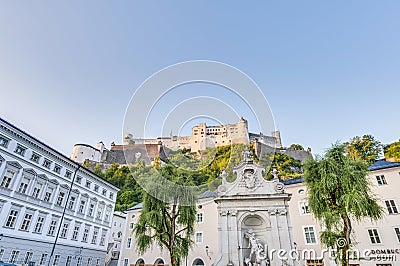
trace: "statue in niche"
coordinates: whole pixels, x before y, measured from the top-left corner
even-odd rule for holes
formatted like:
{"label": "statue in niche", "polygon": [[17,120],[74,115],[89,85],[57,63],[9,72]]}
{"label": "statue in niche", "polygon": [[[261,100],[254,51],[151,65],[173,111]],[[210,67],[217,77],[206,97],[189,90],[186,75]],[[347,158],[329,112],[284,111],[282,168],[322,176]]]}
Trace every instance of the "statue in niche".
{"label": "statue in niche", "polygon": [[270,264],[268,257],[268,255],[259,239],[254,235],[256,234],[250,231],[252,230],[249,230],[249,231],[245,233],[245,238],[249,239],[249,247],[251,251],[249,257],[244,257],[244,261],[247,266],[269,266]]}
{"label": "statue in niche", "polygon": [[228,176],[226,172],[225,167],[222,171],[222,173],[220,175],[221,178],[223,183],[225,183],[227,179],[227,175]]}
{"label": "statue in niche", "polygon": [[248,162],[252,162],[253,158],[253,153],[247,149],[248,150],[246,150],[242,152],[243,160],[243,161]]}
{"label": "statue in niche", "polygon": [[255,187],[255,184],[256,178],[254,169],[245,169],[243,175],[244,180],[247,188],[251,189]]}

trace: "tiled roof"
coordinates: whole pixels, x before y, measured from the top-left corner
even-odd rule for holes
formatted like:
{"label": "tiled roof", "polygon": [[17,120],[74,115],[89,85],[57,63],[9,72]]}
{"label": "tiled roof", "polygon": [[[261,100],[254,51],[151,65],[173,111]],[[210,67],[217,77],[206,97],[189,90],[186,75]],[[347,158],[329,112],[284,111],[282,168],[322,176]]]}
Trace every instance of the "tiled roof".
{"label": "tiled roof", "polygon": [[368,170],[372,171],[382,169],[394,167],[396,167],[400,166],[400,162],[393,162],[387,161],[384,159],[380,160],[377,160],[375,163],[368,167]]}
{"label": "tiled roof", "polygon": [[132,207],[125,211],[127,211],[133,210],[142,209],[143,205],[143,203],[140,203]]}
{"label": "tiled roof", "polygon": [[210,190],[208,190],[202,193],[202,194],[198,196],[198,199],[210,198],[214,198],[218,196],[217,193]]}
{"label": "tiled roof", "polygon": [[281,180],[281,181],[284,185],[288,185],[293,184],[301,183],[303,182],[303,178],[296,178],[292,179],[286,180]]}
{"label": "tiled roof", "polygon": [[85,171],[94,176],[95,176],[104,182],[105,182],[116,189],[116,190],[120,190],[120,188],[116,186],[107,180],[99,176],[91,170],[81,166],[80,164],[74,161],[70,158],[48,145],[43,142],[37,138],[31,135],[25,131],[19,128],[13,124],[7,121],[0,117],[0,122],[2,122],[11,127],[18,132],[19,132],[25,135],[35,141],[41,145],[42,145],[54,153],[53,156],[58,156],[60,157],[68,163],[72,164],[74,166],[80,167],[80,171]]}

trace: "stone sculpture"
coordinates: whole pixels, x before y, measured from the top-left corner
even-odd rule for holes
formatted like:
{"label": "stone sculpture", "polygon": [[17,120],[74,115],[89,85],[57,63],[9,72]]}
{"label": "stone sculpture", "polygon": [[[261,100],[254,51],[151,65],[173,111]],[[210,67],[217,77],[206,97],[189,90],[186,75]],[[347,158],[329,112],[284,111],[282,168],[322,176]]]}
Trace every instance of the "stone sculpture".
{"label": "stone sculpture", "polygon": [[245,233],[245,238],[249,238],[249,243],[250,253],[249,257],[245,257],[244,261],[247,266],[268,266],[270,265],[267,252],[264,249],[263,245],[257,237],[256,239],[255,233],[249,231]]}

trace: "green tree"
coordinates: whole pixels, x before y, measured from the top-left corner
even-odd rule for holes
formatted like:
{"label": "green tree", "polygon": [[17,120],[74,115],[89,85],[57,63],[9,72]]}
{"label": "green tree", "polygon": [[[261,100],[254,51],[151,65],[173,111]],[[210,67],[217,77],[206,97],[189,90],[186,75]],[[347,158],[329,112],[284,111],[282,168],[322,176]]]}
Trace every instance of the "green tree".
{"label": "green tree", "polygon": [[347,152],[350,157],[354,159],[360,158],[365,161],[370,165],[374,163],[379,157],[382,151],[382,144],[371,135],[363,135],[362,137],[358,136],[352,138],[349,142],[345,143],[347,147]]}
{"label": "green tree", "polygon": [[82,167],[87,168],[88,170],[89,166],[89,160],[87,159],[82,163]]}
{"label": "green tree", "polygon": [[291,144],[289,148],[291,150],[304,150],[304,147],[302,145],[298,144]]}
{"label": "green tree", "polygon": [[[326,153],[324,157],[307,161],[305,165],[304,181],[308,189],[309,199],[309,206],[312,212],[321,224],[324,224],[325,228],[320,237],[322,243],[328,247],[337,247],[339,252],[341,265],[348,265],[347,252],[352,245],[351,237],[352,229],[352,220],[360,221],[366,218],[377,221],[382,218],[383,213],[382,208],[372,194],[370,187],[370,183],[367,178],[367,165],[365,161],[358,159],[354,159],[346,155],[346,150],[344,145],[334,144]],[[338,244],[338,239],[344,239],[345,243]]]}
{"label": "green tree", "polygon": [[154,244],[158,244],[167,249],[169,253],[171,265],[174,266],[180,265],[181,259],[187,255],[193,243],[192,238],[196,216],[196,203],[197,197],[193,190],[183,186],[174,185],[193,185],[192,178],[189,172],[181,170],[170,165],[166,165],[159,168],[149,179],[147,183],[143,201],[143,207],[137,223],[134,229],[137,250],[141,255]]}
{"label": "green tree", "polygon": [[[269,180],[273,178],[272,173],[272,169],[269,165],[275,166],[278,171],[279,171],[279,175],[282,180],[285,180],[302,177],[303,173],[303,167],[301,161],[295,159],[285,154],[280,153],[276,153],[274,154],[269,156],[269,161],[273,162],[270,164],[266,164],[267,166],[267,177],[265,177]],[[261,161],[265,161],[264,157]]]}
{"label": "green tree", "polygon": [[400,162],[400,140],[398,141],[385,146],[384,149],[384,155],[387,160],[391,161]]}
{"label": "green tree", "polygon": [[97,175],[101,177],[104,177],[104,173],[103,175],[101,167],[98,163],[94,168],[93,172]]}

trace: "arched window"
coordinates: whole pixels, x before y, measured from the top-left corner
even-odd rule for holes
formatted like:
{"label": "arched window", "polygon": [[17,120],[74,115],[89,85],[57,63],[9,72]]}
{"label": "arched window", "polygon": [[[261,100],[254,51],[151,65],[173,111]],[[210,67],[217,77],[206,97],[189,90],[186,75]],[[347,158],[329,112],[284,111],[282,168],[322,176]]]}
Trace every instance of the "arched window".
{"label": "arched window", "polygon": [[164,263],[163,259],[159,258],[155,261],[154,266],[159,266],[164,265]]}
{"label": "arched window", "polygon": [[145,263],[143,259],[138,259],[135,264],[137,266],[141,266],[145,265]]}
{"label": "arched window", "polygon": [[204,266],[205,265],[203,260],[199,258],[198,258],[193,262],[193,266]]}

